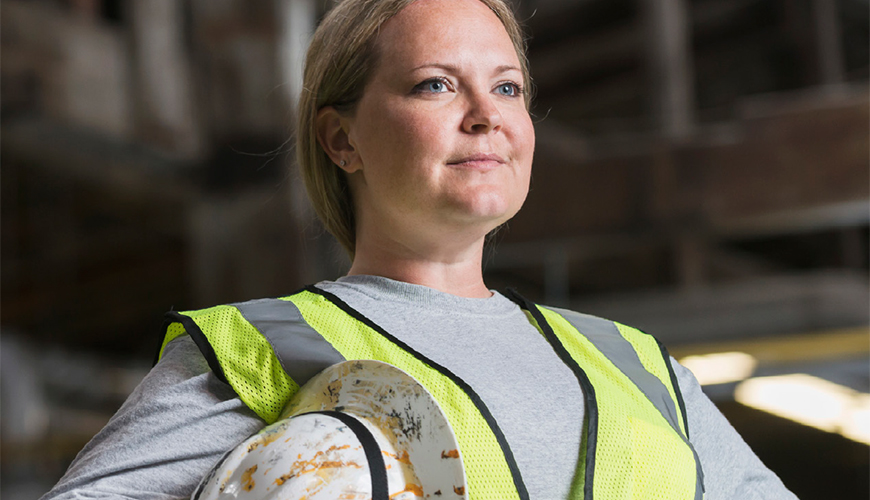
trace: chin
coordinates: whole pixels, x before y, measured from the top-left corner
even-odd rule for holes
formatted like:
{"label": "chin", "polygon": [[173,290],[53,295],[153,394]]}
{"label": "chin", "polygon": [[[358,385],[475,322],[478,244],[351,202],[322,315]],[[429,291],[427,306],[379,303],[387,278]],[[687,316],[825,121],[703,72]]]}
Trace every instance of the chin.
{"label": "chin", "polygon": [[488,231],[497,227],[511,219],[521,208],[524,198],[518,202],[505,199],[502,197],[485,196],[463,204],[459,207],[460,217],[467,222],[477,222],[491,227]]}

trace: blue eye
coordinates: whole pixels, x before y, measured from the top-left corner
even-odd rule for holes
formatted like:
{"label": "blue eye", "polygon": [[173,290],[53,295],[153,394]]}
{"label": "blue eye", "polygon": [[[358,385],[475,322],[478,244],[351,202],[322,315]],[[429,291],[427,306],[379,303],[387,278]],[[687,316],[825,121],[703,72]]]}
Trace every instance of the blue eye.
{"label": "blue eye", "polygon": [[427,83],[427,89],[432,92],[437,93],[443,92],[447,90],[446,85],[441,81],[432,81]]}
{"label": "blue eye", "polygon": [[444,93],[449,91],[449,85],[443,78],[434,78],[422,82],[414,87],[414,92],[421,93]]}
{"label": "blue eye", "polygon": [[514,83],[507,82],[500,84],[496,87],[496,92],[501,95],[508,96],[512,97],[521,94],[520,86]]}

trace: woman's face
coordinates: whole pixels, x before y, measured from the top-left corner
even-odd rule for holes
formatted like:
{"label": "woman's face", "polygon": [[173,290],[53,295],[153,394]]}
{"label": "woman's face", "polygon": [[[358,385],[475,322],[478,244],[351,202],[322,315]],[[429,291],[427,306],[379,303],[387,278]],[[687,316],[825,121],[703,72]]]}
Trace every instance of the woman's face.
{"label": "woman's face", "polygon": [[494,13],[478,0],[417,0],[383,25],[377,41],[378,65],[352,116],[343,119],[352,153],[347,167],[356,213],[358,242],[367,230],[397,238],[410,238],[409,245],[426,239],[458,237],[460,233],[483,235],[515,215],[527,195],[535,139],[533,127],[524,103],[524,82],[517,54],[504,27]]}

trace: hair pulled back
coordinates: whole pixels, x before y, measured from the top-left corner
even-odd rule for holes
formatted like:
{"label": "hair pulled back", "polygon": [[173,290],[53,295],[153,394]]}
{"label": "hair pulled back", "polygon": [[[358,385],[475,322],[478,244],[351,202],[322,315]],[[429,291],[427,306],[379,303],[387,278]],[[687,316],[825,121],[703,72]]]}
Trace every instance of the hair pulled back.
{"label": "hair pulled back", "polygon": [[[334,164],[318,142],[316,118],[319,110],[332,105],[339,113],[351,115],[378,64],[377,35],[382,25],[416,0],[341,0],[324,18],[313,35],[305,60],[302,91],[298,105],[298,113],[296,155],[308,195],[316,214],[327,230],[333,235],[353,259],[355,249],[355,217],[350,193],[345,173]],[[504,25],[517,53],[526,87],[530,88],[530,79],[522,31],[505,0],[479,0],[492,10]],[[526,93],[526,107],[530,104]]]}

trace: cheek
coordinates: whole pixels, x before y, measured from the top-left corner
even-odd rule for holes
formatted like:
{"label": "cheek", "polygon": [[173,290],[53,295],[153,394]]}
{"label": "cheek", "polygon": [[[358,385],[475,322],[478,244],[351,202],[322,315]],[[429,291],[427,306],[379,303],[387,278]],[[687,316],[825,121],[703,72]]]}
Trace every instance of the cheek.
{"label": "cheek", "polygon": [[416,199],[416,187],[431,182],[431,171],[427,167],[433,163],[437,148],[433,147],[432,138],[441,136],[432,125],[432,120],[407,110],[383,106],[380,113],[368,113],[366,122],[359,122],[360,128],[356,147],[363,162],[364,191],[369,195],[362,193],[357,196],[369,196],[373,198],[401,203]]}
{"label": "cheek", "polygon": [[412,157],[423,157],[440,149],[440,140],[444,135],[444,122],[440,119],[438,114],[421,109],[409,109],[396,113],[389,117],[392,133],[396,141],[401,141],[403,149]]}
{"label": "cheek", "polygon": [[429,114],[416,109],[404,107],[386,107],[386,111],[381,113],[368,125],[369,131],[368,148],[378,150],[372,158],[382,162],[394,162],[400,158],[405,163],[426,158],[437,150],[438,138],[443,135],[437,120]]}
{"label": "cheek", "polygon": [[518,211],[524,203],[528,195],[529,190],[535,143],[535,136],[534,127],[528,114],[526,112],[521,116],[517,116],[516,126],[511,140],[519,167],[516,173],[516,180],[515,189],[513,196],[514,212]]}
{"label": "cheek", "polygon": [[526,178],[530,175],[535,146],[535,130],[528,113],[523,113],[514,117],[516,125],[512,129],[510,138],[515,155],[524,167]]}

